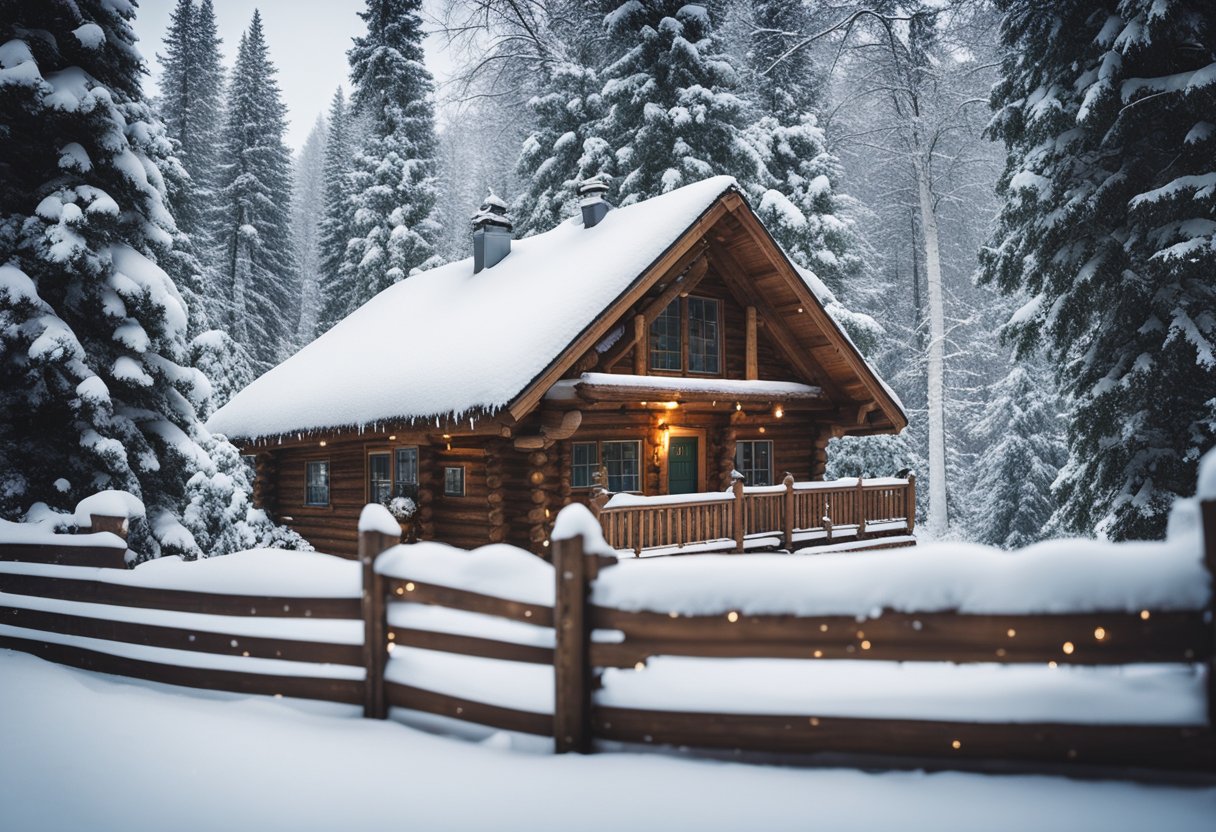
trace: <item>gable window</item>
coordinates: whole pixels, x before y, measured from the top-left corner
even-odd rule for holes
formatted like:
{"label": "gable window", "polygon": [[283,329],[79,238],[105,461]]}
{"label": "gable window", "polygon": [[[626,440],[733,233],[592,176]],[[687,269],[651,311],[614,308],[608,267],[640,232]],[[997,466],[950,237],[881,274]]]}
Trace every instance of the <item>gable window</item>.
{"label": "gable window", "polygon": [[444,496],[465,496],[465,470],[463,466],[453,466],[444,468]]}
{"label": "gable window", "polygon": [[649,336],[649,366],[651,370],[663,372],[679,372],[686,369],[690,373],[721,374],[721,346],[720,301],[708,298],[689,297],[672,301],[651,324]]}
{"label": "gable window", "polygon": [[417,497],[418,473],[418,447],[404,447],[396,449],[395,456],[394,483],[394,497]]}
{"label": "gable window", "polygon": [[596,442],[574,442],[572,446],[571,465],[571,488],[588,488],[595,485],[595,474],[599,469],[598,454],[598,446]]}
{"label": "gable window", "polygon": [[690,297],[688,301],[688,350],[689,372],[715,374],[720,373],[719,326],[719,301],[704,298]]}
{"label": "gable window", "polygon": [[608,480],[607,487],[610,492],[641,491],[640,475],[641,445],[640,441],[605,441],[600,444],[603,465],[607,470]]}
{"label": "gable window", "polygon": [[329,502],[329,460],[324,460],[306,461],[306,487],[305,504],[312,506],[327,506]]}
{"label": "gable window", "polygon": [[368,501],[374,503],[385,503],[391,495],[392,484],[391,467],[391,455],[386,452],[370,453],[367,458],[368,462]]}
{"label": "gable window", "polygon": [[741,440],[736,442],[736,468],[744,477],[745,485],[772,485],[772,442],[768,440]]}

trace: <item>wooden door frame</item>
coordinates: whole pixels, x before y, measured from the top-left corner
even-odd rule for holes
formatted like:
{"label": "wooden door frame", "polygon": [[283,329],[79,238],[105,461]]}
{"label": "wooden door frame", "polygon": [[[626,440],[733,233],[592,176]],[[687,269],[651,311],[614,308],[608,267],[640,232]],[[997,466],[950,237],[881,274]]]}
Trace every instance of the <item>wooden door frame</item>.
{"label": "wooden door frame", "polygon": [[[700,428],[692,428],[670,425],[668,429],[669,438],[676,437],[690,437],[698,439],[696,492],[704,492],[706,488],[706,452],[707,430]],[[660,495],[669,494],[669,469],[667,448],[661,453],[660,466]]]}

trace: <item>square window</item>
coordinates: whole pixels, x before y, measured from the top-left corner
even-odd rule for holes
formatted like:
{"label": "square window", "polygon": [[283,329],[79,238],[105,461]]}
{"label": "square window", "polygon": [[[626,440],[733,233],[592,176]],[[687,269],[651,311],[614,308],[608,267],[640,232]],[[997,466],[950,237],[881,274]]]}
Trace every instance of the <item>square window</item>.
{"label": "square window", "polygon": [[720,365],[719,302],[713,299],[690,297],[688,301],[689,351],[689,372],[715,374],[720,373]]}
{"label": "square window", "polygon": [[744,477],[744,485],[772,485],[772,442],[768,440],[741,440],[736,442],[736,468]]}
{"label": "square window", "polygon": [[607,489],[612,492],[633,491],[641,491],[640,476],[641,443],[637,441],[606,441],[601,443],[603,463],[608,475]]}
{"label": "square window", "polygon": [[597,442],[574,442],[572,447],[571,488],[588,488],[595,485],[595,475],[599,467]]}
{"label": "square window", "polygon": [[465,496],[465,470],[463,466],[457,467],[445,467],[444,472],[444,496]]}
{"label": "square window", "polygon": [[325,506],[329,505],[329,460],[306,461],[306,505]]}

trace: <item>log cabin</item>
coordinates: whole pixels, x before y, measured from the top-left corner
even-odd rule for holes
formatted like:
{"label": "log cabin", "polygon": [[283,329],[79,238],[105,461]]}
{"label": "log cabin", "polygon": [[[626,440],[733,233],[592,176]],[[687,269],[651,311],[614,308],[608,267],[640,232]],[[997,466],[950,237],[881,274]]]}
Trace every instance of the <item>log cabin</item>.
{"label": "log cabin", "polygon": [[611,208],[598,181],[582,184],[580,213],[546,233],[513,241],[505,205],[491,197],[474,218],[474,257],[412,275],[380,293],[327,332],[245,388],[209,419],[208,427],[240,445],[255,465],[255,502],[324,552],[355,556],[357,515],[364,504],[404,495],[416,500],[415,534],[466,548],[506,541],[545,556],[554,516],[568,502],[587,502],[602,479],[609,491],[653,495],[724,490],[737,469],[749,484],[779,483],[787,473],[800,480],[823,479],[830,438],[899,432],[908,422],[901,404],[828,311],[836,300],[814,275],[791,262],[755,215],[733,179],[718,176],[627,207]]}

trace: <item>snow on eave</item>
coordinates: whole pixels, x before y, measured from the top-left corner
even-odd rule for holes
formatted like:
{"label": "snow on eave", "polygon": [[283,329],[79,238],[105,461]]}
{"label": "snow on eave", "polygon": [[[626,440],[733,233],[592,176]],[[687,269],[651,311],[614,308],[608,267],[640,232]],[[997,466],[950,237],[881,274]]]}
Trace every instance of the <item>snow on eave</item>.
{"label": "snow on eave", "polygon": [[608,314],[727,192],[739,190],[733,177],[713,177],[628,207],[614,209],[594,228],[584,229],[576,217],[545,233],[513,242],[513,252],[493,267],[474,275],[470,258],[419,273],[384,290],[329,331],[242,390],[207,422],[209,430],[245,441],[298,436],[343,428],[362,431],[370,425],[456,421],[497,413],[529,396],[586,334],[611,325]]}

